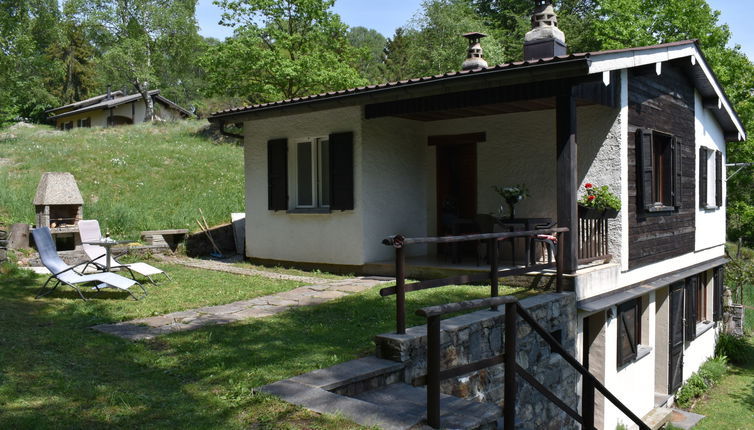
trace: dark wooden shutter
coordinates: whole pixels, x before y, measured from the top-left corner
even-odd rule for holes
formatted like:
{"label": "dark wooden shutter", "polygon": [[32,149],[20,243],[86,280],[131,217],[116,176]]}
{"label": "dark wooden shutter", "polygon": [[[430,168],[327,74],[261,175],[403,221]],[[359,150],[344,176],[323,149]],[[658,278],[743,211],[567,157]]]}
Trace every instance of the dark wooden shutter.
{"label": "dark wooden shutter", "polygon": [[288,200],[287,149],[287,139],[277,139],[268,141],[267,149],[268,153],[268,209],[275,211],[288,209]]}
{"label": "dark wooden shutter", "polygon": [[695,339],[696,335],[696,321],[697,317],[696,313],[697,303],[697,292],[698,276],[692,276],[686,279],[685,288],[685,340],[688,341]]}
{"label": "dark wooden shutter", "polygon": [[703,209],[706,208],[707,202],[707,185],[708,181],[707,162],[707,148],[703,147],[700,147],[699,152],[699,181],[698,185],[699,189],[699,207]]}
{"label": "dark wooden shutter", "polygon": [[646,209],[654,205],[655,201],[652,188],[653,180],[652,145],[652,130],[636,129],[636,144],[638,153],[637,162],[639,166],[639,175],[637,187],[639,194],[639,204],[642,208]]}
{"label": "dark wooden shutter", "polygon": [[330,187],[330,206],[331,210],[350,210],[354,209],[354,163],[353,132],[347,132],[345,133],[334,133],[329,135]]}
{"label": "dark wooden shutter", "polygon": [[618,306],[618,338],[617,365],[622,366],[636,359],[638,346],[638,338],[640,334],[640,318],[638,300],[632,300]]}
{"label": "dark wooden shutter", "polygon": [[716,150],[716,184],[715,193],[716,205],[719,209],[723,204],[723,167],[722,152]]}
{"label": "dark wooden shutter", "polygon": [[714,273],[713,277],[714,281],[713,298],[713,321],[721,321],[723,312],[723,305],[722,300],[723,294],[724,272],[724,266],[721,266],[714,269]]}
{"label": "dark wooden shutter", "polygon": [[671,142],[672,158],[673,165],[672,170],[672,206],[680,207],[682,203],[682,159],[683,147],[682,140],[674,136]]}

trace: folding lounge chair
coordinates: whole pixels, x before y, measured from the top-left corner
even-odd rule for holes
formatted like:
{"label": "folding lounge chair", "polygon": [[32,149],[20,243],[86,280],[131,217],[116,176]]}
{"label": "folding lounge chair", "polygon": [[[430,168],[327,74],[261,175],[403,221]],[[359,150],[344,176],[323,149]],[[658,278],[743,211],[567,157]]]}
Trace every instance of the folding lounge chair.
{"label": "folding lounge chair", "polygon": [[[58,256],[49,228],[43,227],[32,230],[32,234],[42,263],[52,274],[38,292],[35,298],[39,298],[53,292],[61,282],[75,289],[83,300],[87,300],[76,285],[95,282],[99,284],[94,287],[98,291],[102,288],[115,288],[126,292],[136,300],[140,300],[128,289],[135,284],[140,286],[144,294],[142,298],[147,295],[146,289],[137,281],[109,272],[86,275],[82,275],[74,271],[75,266],[69,266]],[[45,290],[52,279],[56,281],[53,287]]]}
{"label": "folding lounge chair", "polygon": [[[147,277],[154,285],[153,275],[163,274],[169,279],[171,279],[167,273],[160,269],[146,263],[140,262],[128,264],[121,264],[116,259],[110,256],[110,270],[119,270],[124,269],[129,271],[131,277],[135,279],[133,271]],[[81,220],[78,224],[80,237],[82,242],[97,241],[102,238],[99,224],[97,220]],[[107,265],[107,253],[103,246],[84,244],[82,246],[84,251],[91,260],[88,264],[93,264],[98,270],[105,270]]]}

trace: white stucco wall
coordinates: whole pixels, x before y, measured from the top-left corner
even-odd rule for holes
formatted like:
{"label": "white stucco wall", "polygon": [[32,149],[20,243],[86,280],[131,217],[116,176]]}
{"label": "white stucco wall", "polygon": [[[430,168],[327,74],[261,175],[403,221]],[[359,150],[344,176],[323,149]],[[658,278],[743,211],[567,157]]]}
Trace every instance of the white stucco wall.
{"label": "white stucco wall", "polygon": [[[364,226],[363,237],[365,262],[387,261],[394,258],[394,249],[381,244],[381,240],[390,235],[402,234],[408,237],[422,237],[430,233],[429,223],[427,183],[429,166],[435,163],[423,134],[421,124],[409,120],[394,118],[382,118],[363,122],[362,155],[363,199],[356,204],[363,208]],[[423,255],[427,253],[426,246],[412,246],[407,248],[408,255]]]}
{"label": "white stucco wall", "polygon": [[[702,146],[712,150],[721,151],[723,155],[723,166],[722,172],[723,181],[727,177],[725,165],[727,161],[726,147],[724,133],[719,124],[710,111],[704,108],[700,94],[695,91],[695,137],[696,143],[695,152],[697,171],[696,178],[699,185],[699,151]],[[723,189],[723,207],[707,210],[700,208],[700,200],[699,187],[695,188],[696,214],[696,250],[718,246],[725,243],[726,235],[726,187],[724,182]],[[712,193],[707,192],[709,196],[714,196],[714,181],[710,181],[712,188]],[[714,175],[714,167],[707,173]]]}
{"label": "white stucco wall", "polygon": [[[460,119],[427,123],[425,135],[446,135],[481,132],[486,132],[486,142],[477,143],[477,195],[478,213],[498,214],[503,199],[491,188],[495,185],[503,187],[525,184],[531,196],[516,204],[516,217],[556,217],[555,136],[555,114],[553,109],[547,111],[527,112]],[[429,210],[434,214],[436,209],[434,200]],[[434,184],[434,172],[431,178]]]}
{"label": "white stucco wall", "polygon": [[[622,157],[622,148],[626,143],[627,135],[623,134],[623,120],[620,109],[612,109],[596,106],[579,109],[578,121],[578,159],[580,178],[579,198],[586,193],[584,185],[590,183],[597,187],[607,185],[610,191],[621,198],[623,188],[623,183],[627,182],[623,167],[628,161]],[[623,253],[622,245],[624,232],[622,228],[627,206],[622,204],[622,208],[617,217],[608,221],[608,248],[613,257],[612,261],[621,262]]]}
{"label": "white stucco wall", "polygon": [[[655,372],[656,360],[656,352],[653,348],[649,354],[621,368],[617,368],[617,343],[618,329],[617,308],[612,309],[614,317],[609,319],[607,323],[605,355],[605,386],[625,405],[640,418],[654,408],[655,381],[653,376]],[[655,344],[656,323],[655,300],[655,293],[650,293],[646,298],[647,306],[643,313],[646,318],[642,320],[643,331],[641,345],[650,346]],[[605,409],[605,429],[614,429],[619,423],[628,424],[633,423],[610,402],[606,400]]]}
{"label": "white stucco wall", "polygon": [[684,351],[683,372],[683,378],[684,382],[690,377],[692,373],[696,372],[705,361],[714,356],[714,352],[718,330],[713,328],[708,330],[691,342],[687,344]]}
{"label": "white stucco wall", "polygon": [[[347,265],[362,265],[365,261],[363,226],[362,136],[361,123],[362,114],[359,106],[246,122],[244,127],[245,139],[246,204],[247,220],[246,224],[247,256],[255,258],[316,263],[331,263]],[[355,209],[351,211],[336,211],[326,214],[293,214],[282,211],[268,211],[267,181],[267,142],[272,139],[289,138],[289,151],[295,150],[291,146],[296,139],[307,137],[322,137],[334,132],[354,132],[354,187]],[[289,197],[295,195],[292,189],[295,185],[289,180]],[[291,200],[288,207],[295,206]]]}

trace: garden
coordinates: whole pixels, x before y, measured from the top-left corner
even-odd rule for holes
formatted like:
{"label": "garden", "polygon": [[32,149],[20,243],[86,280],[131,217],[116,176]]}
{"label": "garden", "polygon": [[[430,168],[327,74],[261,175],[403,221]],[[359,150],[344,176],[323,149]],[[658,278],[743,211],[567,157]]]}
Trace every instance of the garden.
{"label": "garden", "polygon": [[[121,293],[100,292],[96,300],[81,301],[73,290],[62,287],[44,299],[34,300],[34,294],[46,278],[4,262],[0,273],[0,428],[26,429],[115,428],[179,428],[183,429],[234,428],[292,429],[301,428],[339,429],[360,427],[340,417],[315,414],[253,391],[255,387],[373,353],[373,335],[394,330],[394,300],[379,297],[378,287],[324,304],[293,309],[274,316],[167,335],[146,341],[132,342],[92,330],[91,326],[246,299],[297,288],[301,283],[202,270],[149,261],[170,273],[173,279],[150,286],[148,298],[134,302]],[[413,293],[406,299],[409,309],[489,295],[489,287],[465,286]],[[409,326],[423,323],[423,319],[409,314]],[[307,272],[308,276],[322,276],[332,280],[334,275]],[[513,293],[525,295],[524,291],[505,289],[500,294]],[[278,273],[294,273],[281,269],[274,269]]]}

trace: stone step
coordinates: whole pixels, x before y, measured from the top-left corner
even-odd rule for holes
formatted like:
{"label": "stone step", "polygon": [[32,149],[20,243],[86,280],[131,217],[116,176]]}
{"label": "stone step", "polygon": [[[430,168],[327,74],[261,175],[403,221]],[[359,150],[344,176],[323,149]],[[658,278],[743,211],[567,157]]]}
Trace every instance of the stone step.
{"label": "stone step", "polygon": [[403,363],[382,359],[372,356],[349,361],[324,369],[320,369],[289,379],[293,382],[333,392],[340,395],[353,396],[366,391],[400,381],[402,377]]}
{"label": "stone step", "polygon": [[643,417],[642,420],[650,429],[654,430],[658,430],[671,421],[673,410],[665,407],[658,407],[655,408]]}
{"label": "stone step", "polygon": [[[496,429],[498,420],[502,415],[502,409],[495,404],[477,402],[443,394],[440,401],[441,419],[441,427],[457,429]],[[426,420],[427,391],[424,387],[416,387],[402,383],[397,383],[365,392],[353,397],[357,399],[388,408],[403,416],[414,416]]]}

